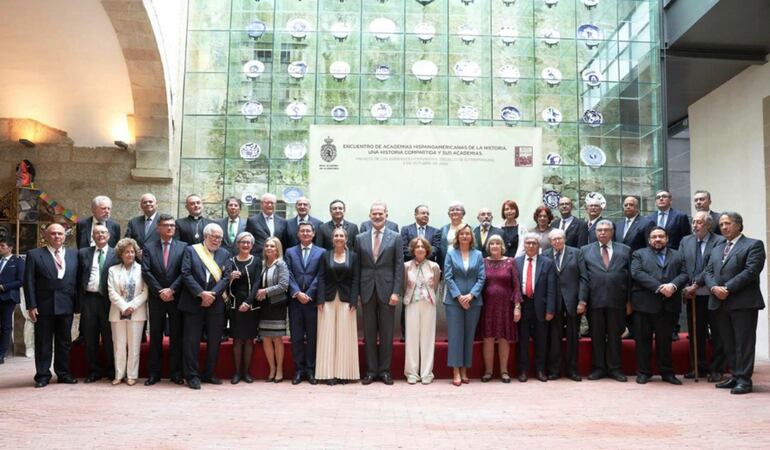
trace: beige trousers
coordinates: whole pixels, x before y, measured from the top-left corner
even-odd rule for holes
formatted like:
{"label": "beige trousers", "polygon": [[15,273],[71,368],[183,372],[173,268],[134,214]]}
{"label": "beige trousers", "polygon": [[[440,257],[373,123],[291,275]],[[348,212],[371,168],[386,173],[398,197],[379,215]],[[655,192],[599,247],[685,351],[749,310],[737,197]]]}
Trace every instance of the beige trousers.
{"label": "beige trousers", "polygon": [[111,322],[111,326],[115,361],[115,379],[121,380],[125,377],[132,379],[137,379],[139,372],[139,365],[141,342],[141,337],[144,325],[144,321],[140,321],[120,320]]}
{"label": "beige trousers", "polygon": [[404,375],[409,379],[416,381],[420,380],[424,383],[430,383],[434,377],[433,373],[436,327],[436,306],[425,300],[405,305],[405,320],[406,330]]}

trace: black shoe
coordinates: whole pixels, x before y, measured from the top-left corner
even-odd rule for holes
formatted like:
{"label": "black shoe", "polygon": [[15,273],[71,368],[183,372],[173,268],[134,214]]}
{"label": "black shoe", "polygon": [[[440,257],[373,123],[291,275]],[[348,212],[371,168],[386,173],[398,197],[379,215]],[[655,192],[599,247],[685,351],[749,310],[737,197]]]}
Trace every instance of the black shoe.
{"label": "black shoe", "polygon": [[239,383],[241,380],[241,375],[238,373],[237,373],[233,375],[230,381],[230,383],[234,385]]}
{"label": "black shoe", "polygon": [[674,342],[678,341],[680,338],[679,333],[677,333],[676,331],[672,333],[671,340]]}
{"label": "black shoe", "polygon": [[481,382],[485,383],[489,382],[492,378],[493,377],[492,373],[485,373],[480,379]]}
{"label": "black shoe", "polygon": [[201,383],[200,379],[196,378],[191,378],[193,379],[188,380],[188,386],[190,389],[199,390],[201,389]]}
{"label": "black shoe", "polygon": [[691,372],[687,372],[684,376],[685,379],[694,379],[695,377],[695,372],[693,371],[689,371]]}
{"label": "black shoe", "polygon": [[650,379],[650,376],[642,374],[636,376],[636,383],[639,384],[647,384]]}
{"label": "black shoe", "polygon": [[292,380],[292,385],[297,385],[301,383],[302,381],[302,374],[300,373],[296,373]]}
{"label": "black shoe", "polygon": [[334,379],[329,379],[324,382],[329,386],[334,386],[336,384],[336,380]]}
{"label": "black shoe", "polygon": [[156,384],[156,383],[161,380],[159,378],[154,376],[151,376],[145,381],[144,385],[146,386],[150,386]]}
{"label": "black shoe", "polygon": [[182,377],[171,377],[170,380],[173,383],[179,385],[183,385],[184,383],[184,381]]}
{"label": "black shoe", "polygon": [[537,371],[536,376],[537,379],[542,382],[547,382],[548,378],[545,374],[545,373],[541,371]]}
{"label": "black shoe", "polygon": [[245,382],[250,384],[254,382],[254,378],[247,372],[242,375],[242,380]]}
{"label": "black shoe", "polygon": [[57,383],[64,384],[77,384],[78,380],[73,377],[69,376],[65,376],[67,377],[62,377],[57,379]]}
{"label": "black shoe", "polygon": [[284,378],[282,377],[280,378],[276,378],[274,379],[274,383],[279,383],[283,382]]}
{"label": "black shoe", "polygon": [[518,381],[521,382],[527,382],[528,378],[526,373],[525,372],[521,372],[518,377]]}
{"label": "black shoe", "polygon": [[313,374],[309,374],[307,377],[309,384],[314,385],[318,384],[317,383],[317,381]]}
{"label": "black shoe", "polygon": [[662,380],[674,385],[682,385],[682,382],[673,374],[669,374],[667,375],[661,375]]}
{"label": "black shoe", "polygon": [[79,335],[73,342],[72,340],[72,345],[79,346],[83,345],[84,341],[84,337],[83,335]]}
{"label": "black shoe", "polygon": [[368,385],[372,383],[375,379],[374,377],[370,375],[366,375],[365,377],[361,379],[361,384],[364,385]]}
{"label": "black shoe", "polygon": [[222,383],[221,379],[218,378],[214,376],[210,376],[212,377],[206,377],[202,378],[202,382],[203,382],[215,385],[221,385]]}
{"label": "black shoe", "polygon": [[550,381],[556,380],[560,378],[560,375],[558,374],[549,374],[547,378]]}
{"label": "black shoe", "polygon": [[708,374],[707,381],[716,383],[722,381],[723,377],[723,374],[714,372],[715,373],[712,373]]}
{"label": "black shoe", "polygon": [[102,377],[98,375],[89,375],[84,379],[84,383],[92,383],[101,379]]}
{"label": "black shoe", "polygon": [[49,380],[43,380],[39,381],[36,381],[35,384],[35,388],[41,388],[45,387],[49,384]]}
{"label": "black shoe", "polygon": [[582,381],[582,377],[575,372],[570,372],[572,373],[568,373],[567,377],[572,380],[577,382],[581,382]]}
{"label": "black shoe", "polygon": [[716,383],[715,387],[721,389],[731,389],[737,386],[737,379],[732,377],[717,384]]}
{"label": "black shoe", "polygon": [[391,375],[386,373],[387,374],[384,374],[380,377],[382,382],[386,385],[393,385],[394,383],[393,379],[392,379]]}
{"label": "black shoe", "polygon": [[609,374],[609,377],[619,382],[625,382],[627,381],[627,377],[620,372],[618,371],[614,371]]}
{"label": "black shoe", "polygon": [[731,389],[730,393],[732,394],[739,395],[751,393],[753,391],[752,386],[747,384],[741,383],[740,383]]}
{"label": "black shoe", "polygon": [[591,372],[588,377],[589,380],[598,380],[603,378],[607,376],[606,375],[604,371],[598,369]]}
{"label": "black shoe", "polygon": [[4,357],[0,357],[0,364],[4,364],[4,361],[5,363]]}

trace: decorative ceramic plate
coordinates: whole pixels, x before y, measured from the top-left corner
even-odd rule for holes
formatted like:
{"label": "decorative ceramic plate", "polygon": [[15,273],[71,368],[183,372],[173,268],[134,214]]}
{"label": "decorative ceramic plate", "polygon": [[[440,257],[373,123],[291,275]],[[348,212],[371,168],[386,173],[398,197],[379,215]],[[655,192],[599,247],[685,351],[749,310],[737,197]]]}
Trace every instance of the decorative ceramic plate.
{"label": "decorative ceramic plate", "polygon": [[475,123],[479,116],[479,112],[474,106],[462,106],[458,109],[457,114],[458,118],[465,124],[471,124]]}
{"label": "decorative ceramic plate", "polygon": [[392,115],[392,110],[391,106],[386,103],[381,102],[373,105],[370,110],[372,116],[378,121],[385,121],[389,119]]}
{"label": "decorative ceramic plate", "polygon": [[582,78],[588,86],[593,87],[598,87],[602,82],[602,78],[601,74],[597,71],[593,69],[587,69],[582,72]]}
{"label": "decorative ceramic plate", "polygon": [[428,107],[422,107],[417,109],[416,116],[422,124],[427,124],[431,123],[434,117],[434,113],[432,109]]}
{"label": "decorative ceramic plate", "polygon": [[241,200],[244,206],[248,205],[252,205],[259,197],[257,193],[251,192],[246,191],[241,194]]}
{"label": "decorative ceramic plate", "polygon": [[560,198],[560,194],[555,191],[551,190],[544,193],[543,198],[543,203],[550,208],[553,209],[557,208]]}
{"label": "decorative ceramic plate", "polygon": [[419,60],[414,63],[411,70],[415,77],[422,81],[428,81],[435,77],[438,73],[438,68],[436,64],[431,61],[427,60]]}
{"label": "decorative ceramic plate", "polygon": [[293,120],[300,120],[306,115],[307,111],[307,106],[304,102],[296,101],[293,101],[286,107],[285,112],[288,117]]}
{"label": "decorative ceramic plate", "polygon": [[426,6],[433,2],[435,0],[415,0],[419,3],[424,6]]}
{"label": "decorative ceramic plate", "polygon": [[606,162],[607,158],[605,152],[600,148],[596,146],[592,145],[586,145],[581,148],[580,155],[582,161],[585,164],[592,167],[599,167],[603,166]]}
{"label": "decorative ceramic plate", "polygon": [[548,107],[542,111],[541,115],[544,121],[548,123],[548,125],[554,126],[558,126],[562,121],[563,117],[561,112],[556,108],[552,107]]}
{"label": "decorative ceramic plate", "polygon": [[254,79],[258,78],[264,71],[264,65],[261,61],[257,60],[251,60],[246,62],[243,67],[243,71],[245,75],[248,79]]}
{"label": "decorative ceramic plate", "polygon": [[375,38],[379,40],[388,40],[396,33],[397,29],[396,23],[392,20],[384,17],[374,19],[369,26],[369,31],[374,34]]}
{"label": "decorative ceramic plate", "polygon": [[478,35],[478,32],[471,26],[466,24],[459,27],[457,32],[459,36],[463,43],[468,44],[473,43]]}
{"label": "decorative ceramic plate", "polygon": [[502,26],[499,31],[499,35],[502,43],[507,46],[515,43],[517,36],[517,31],[513,27],[507,26]]}
{"label": "decorative ceramic plate", "polygon": [[551,8],[557,5],[558,4],[558,0],[544,0],[545,5],[550,8]]}
{"label": "decorative ceramic plate", "polygon": [[332,108],[331,112],[331,116],[335,121],[340,122],[344,121],[348,117],[348,113],[347,109],[343,106],[339,105]]}
{"label": "decorative ceramic plate", "polygon": [[286,31],[288,31],[293,38],[298,39],[304,39],[307,35],[311,28],[310,23],[306,19],[300,18],[293,18],[287,22],[286,27]]}
{"label": "decorative ceramic plate", "polygon": [[457,76],[461,78],[462,81],[470,83],[476,80],[481,74],[481,69],[478,63],[474,61],[464,59],[457,62],[454,66],[454,71]]}
{"label": "decorative ceramic plate", "polygon": [[503,4],[506,6],[510,6],[514,4],[516,0],[502,0]]}
{"label": "decorative ceramic plate", "polygon": [[375,74],[375,78],[381,81],[385,81],[390,78],[391,73],[391,69],[387,65],[383,64],[378,64],[375,69],[374,74]]}
{"label": "decorative ceramic plate", "polygon": [[543,30],[542,39],[545,44],[550,47],[558,45],[560,38],[560,33],[555,29],[548,28],[550,29]]}
{"label": "decorative ceramic plate", "polygon": [[426,43],[431,41],[435,37],[436,31],[434,25],[428,22],[422,22],[417,24],[414,31],[417,36],[419,40]]}
{"label": "decorative ceramic plate", "polygon": [[305,144],[298,141],[287,143],[287,145],[284,148],[284,154],[287,159],[294,160],[300,160],[306,155],[307,151]]}
{"label": "decorative ceramic plate", "polygon": [[257,118],[262,114],[264,109],[262,104],[258,101],[252,100],[243,104],[241,110],[242,115],[247,119],[252,120]]}
{"label": "decorative ceramic plate", "polygon": [[302,79],[307,72],[308,67],[306,62],[302,61],[295,61],[288,65],[287,71],[290,76],[295,79]]}
{"label": "decorative ceramic plate", "polygon": [[585,111],[582,117],[584,123],[591,127],[600,127],[603,123],[603,116],[600,112],[590,109]]}
{"label": "decorative ceramic plate", "polygon": [[296,203],[297,200],[303,196],[303,191],[296,187],[286,187],[282,192],[283,200],[287,203],[292,204]]}
{"label": "decorative ceramic plate", "polygon": [[513,106],[509,105],[501,108],[500,117],[508,124],[514,124],[521,120],[521,114],[519,110]]}
{"label": "decorative ceramic plate", "polygon": [[254,20],[246,25],[246,31],[249,37],[253,39],[258,39],[264,34],[267,29],[267,27],[265,23],[259,20]]}
{"label": "decorative ceramic plate", "polygon": [[250,142],[241,146],[239,151],[241,158],[247,161],[253,161],[257,159],[261,154],[262,150],[258,143]]}
{"label": "decorative ceramic plate", "polygon": [[561,165],[563,161],[561,156],[557,153],[548,153],[545,158],[545,161],[547,165],[551,165],[552,166],[557,165]]}
{"label": "decorative ceramic plate", "polygon": [[353,28],[349,24],[340,21],[335,23],[331,25],[330,30],[331,33],[334,38],[340,41],[344,41],[347,37],[348,38]]}
{"label": "decorative ceramic plate", "polygon": [[585,202],[588,202],[590,200],[597,200],[602,208],[603,209],[605,209],[607,204],[605,197],[601,193],[597,192],[591,192],[587,194],[585,198]]}
{"label": "decorative ceramic plate", "polygon": [[599,0],[582,0],[582,2],[586,8],[590,9],[597,6],[599,2]]}
{"label": "decorative ceramic plate", "polygon": [[552,86],[555,86],[561,83],[562,75],[559,69],[551,67],[547,67],[542,70],[541,75],[542,79],[548,84]]}
{"label": "decorative ceramic plate", "polygon": [[343,80],[347,77],[350,72],[350,66],[347,62],[343,61],[334,61],[329,67],[329,73],[337,80]]}
{"label": "decorative ceramic plate", "polygon": [[579,39],[583,39],[585,41],[585,45],[589,48],[594,48],[598,46],[601,40],[603,35],[601,31],[598,26],[591,24],[583,24],[578,27],[577,31],[577,35]]}
{"label": "decorative ceramic plate", "polygon": [[518,82],[521,76],[519,70],[515,67],[509,64],[501,66],[498,70],[498,74],[503,80],[506,84],[514,84]]}

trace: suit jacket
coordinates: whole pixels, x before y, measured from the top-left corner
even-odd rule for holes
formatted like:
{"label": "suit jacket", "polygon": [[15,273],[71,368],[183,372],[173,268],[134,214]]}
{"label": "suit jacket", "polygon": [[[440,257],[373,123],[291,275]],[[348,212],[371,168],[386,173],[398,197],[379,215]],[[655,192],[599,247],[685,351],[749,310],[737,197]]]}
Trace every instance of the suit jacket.
{"label": "suit jacket", "polygon": [[[615,233],[613,238],[614,242],[625,244],[631,249],[632,253],[637,250],[648,247],[648,236],[650,230],[654,225],[648,218],[638,215],[631,225],[630,229],[626,233],[625,231],[626,218],[619,219],[615,223]],[[623,237],[624,232],[627,234]]]}
{"label": "suit jacket", "polygon": [[[261,259],[264,243],[271,234],[264,217],[263,213],[258,213],[247,220],[246,231],[250,232],[255,238],[255,242],[251,253],[256,255]],[[281,241],[283,248],[287,248],[286,245],[287,221],[273,213],[274,232],[272,236],[276,237]]]}
{"label": "suit jacket", "polygon": [[212,222],[212,220],[200,216],[197,220],[192,218],[192,216],[176,219],[176,230],[174,238],[176,240],[184,242],[188,245],[202,243],[204,238],[203,233],[205,226]]}
{"label": "suit jacket", "polygon": [[711,232],[717,235],[721,235],[721,230],[719,226],[719,219],[721,215],[720,213],[714,211],[710,211],[709,214],[712,220],[712,225]]}
{"label": "suit jacket", "polygon": [[727,241],[721,242],[713,247],[706,269],[705,280],[706,286],[710,289],[715,286],[724,286],[730,293],[725,300],[721,301],[711,294],[709,301],[709,310],[715,310],[722,306],[728,310],[751,309],[763,309],[765,306],[760,288],[760,274],[764,266],[766,255],[762,241],[741,236],[733,246],[724,262],[722,260]]}
{"label": "suit jacket", "polygon": [[[238,250],[235,244],[235,242],[230,240],[229,231],[229,217],[225,217],[216,221],[217,224],[219,224],[223,231],[222,247],[226,248],[233,255],[238,255]],[[242,232],[246,231],[247,220],[240,216],[238,223],[237,229],[235,235],[236,238]]]}
{"label": "suit jacket", "polygon": [[157,224],[159,213],[156,212],[151,223],[149,233],[145,235],[145,225],[146,219],[145,215],[140,215],[129,220],[126,231],[125,236],[126,237],[134,239],[142,249],[149,243],[160,238],[157,233]]}
{"label": "suit jacket", "polygon": [[11,301],[17,304],[20,303],[20,293],[19,291],[23,284],[25,268],[25,263],[23,259],[15,255],[11,255],[8,261],[0,274],[0,285],[4,286],[0,294],[0,302]]}
{"label": "suit jacket", "polygon": [[[692,233],[691,226],[691,222],[687,214],[671,208],[669,208],[665,227],[668,237],[668,247],[674,249],[679,249],[680,241],[686,236]],[[653,226],[657,224],[658,218],[658,212],[655,212],[646,217],[653,223]]]}
{"label": "suit jacket", "polygon": [[[361,223],[359,229],[359,233],[364,233],[372,229],[371,219]],[[386,219],[385,228],[389,229],[397,233],[399,232],[399,227],[396,223]]]}
{"label": "suit jacket", "polygon": [[181,294],[178,305],[178,310],[189,313],[199,313],[203,310],[200,297],[201,292],[209,290],[215,293],[215,300],[209,309],[215,313],[224,313],[224,303],[221,296],[229,283],[229,273],[226,269],[229,253],[226,249],[220,247],[214,254],[214,260],[223,273],[219,281],[215,283],[213,275],[210,279],[209,286],[207,290],[206,275],[208,271],[192,246],[188,246],[184,251],[181,271],[184,288]]}
{"label": "suit jacket", "polygon": [[[574,217],[565,231],[565,245],[571,247],[578,249],[583,246],[588,244],[588,230],[586,222],[578,218],[573,216]],[[551,221],[551,227],[556,228],[560,228],[562,219],[561,218]]]}
{"label": "suit jacket", "polygon": [[123,264],[116,264],[109,268],[108,285],[109,299],[111,303],[108,319],[111,322],[117,322],[121,320],[121,313],[130,307],[134,307],[134,311],[131,315],[130,321],[143,321],[147,320],[147,308],[146,304],[148,296],[147,286],[143,281],[140,263],[134,262],[134,275],[135,289],[132,297],[127,297],[124,291],[125,284],[121,273],[125,271]]}
{"label": "suit jacket", "polygon": [[[435,306],[437,299],[437,293],[439,284],[441,277],[441,271],[438,264],[433,261],[425,259],[423,269],[423,280],[427,289],[430,302]],[[410,304],[418,281],[419,267],[415,261],[408,261],[404,263],[404,292],[403,303],[405,306]]]}
{"label": "suit jacket", "polygon": [[[286,243],[287,248],[293,247],[300,244],[298,236],[299,226],[296,216],[287,220]],[[309,215],[307,219],[313,226],[315,231],[315,236],[313,241],[314,245],[318,243],[320,233],[320,229],[323,224],[320,220]]]}
{"label": "suit jacket", "polygon": [[[431,261],[438,262],[443,260],[440,259],[441,249],[441,241],[440,243],[441,233],[437,228],[426,225],[424,233],[424,237],[430,244],[432,248],[431,253],[428,257]],[[403,247],[404,261],[410,261],[412,256],[409,250],[409,245],[412,239],[418,236],[418,228],[415,222],[402,228],[400,233]]]}
{"label": "suit jacket", "polygon": [[[82,248],[89,247],[91,242],[92,234],[93,216],[86,219],[82,219],[77,222],[77,229],[76,238],[78,249]],[[109,231],[110,237],[108,241],[108,245],[114,248],[121,236],[120,231],[120,225],[111,219],[108,219],[105,224]]]}
{"label": "suit jacket", "polygon": [[312,245],[309,252],[306,264],[303,264],[302,251],[302,244],[289,248],[284,256],[290,275],[289,296],[293,298],[297,293],[302,292],[309,296],[312,300],[316,300],[317,294],[319,272],[322,258],[325,251],[320,247],[316,245]]}
{"label": "suit jacket", "polygon": [[[320,232],[317,233],[318,245],[328,250],[333,250],[333,243],[332,238],[335,225],[333,221],[329,221],[320,226]],[[354,249],[356,236],[359,235],[358,226],[350,222],[343,220],[342,227],[347,231],[347,245],[348,249]]]}
{"label": "suit jacket", "polygon": [[356,305],[358,296],[360,270],[360,266],[357,255],[354,251],[348,250],[346,260],[341,270],[334,270],[333,250],[327,250],[322,256],[319,271],[317,290],[318,296],[314,299],[317,304],[322,304],[327,301],[334,301],[335,297],[339,295],[340,301]]}
{"label": "suit jacket", "polygon": [[[632,253],[631,272],[633,283],[631,298],[632,306],[634,311],[656,314],[662,310],[668,312],[679,312],[681,308],[681,291],[687,282],[687,275],[681,255],[678,251],[669,248],[665,249],[664,264],[660,264],[657,254],[653,249],[647,247]],[[659,286],[666,283],[673,283],[678,290],[668,299],[657,291]]]}
{"label": "suit jacket", "polygon": [[26,306],[28,310],[37,308],[40,315],[69,315],[74,313],[77,307],[78,289],[78,261],[77,250],[70,248],[66,249],[64,254],[65,272],[62,279],[57,278],[57,271],[53,256],[46,247],[31,249],[27,254],[25,265],[24,288]]}
{"label": "suit jacket", "polygon": [[[81,248],[78,252],[78,267],[79,289],[79,293],[81,297],[86,293],[90,277],[94,256],[96,252],[96,247]],[[108,283],[108,272],[111,266],[118,263],[114,249],[111,247],[107,246],[104,262],[100,274],[99,293],[106,298],[108,297],[107,285]]]}
{"label": "suit jacket", "polygon": [[553,260],[556,268],[557,286],[557,298],[555,311],[558,315],[563,307],[569,316],[576,316],[581,284],[583,281],[580,270],[582,262],[582,256],[580,251],[576,248],[565,246],[562,252],[561,267],[559,268],[558,263],[555,258],[555,252],[553,248],[546,250],[543,254]]}
{"label": "suit jacket", "polygon": [[623,244],[612,243],[613,252],[610,260],[609,269],[605,269],[601,253],[599,242],[584,246],[580,249],[582,258],[581,274],[583,278],[580,291],[580,301],[585,301],[590,308],[609,308],[624,309],[630,298],[630,287],[631,283],[630,268],[631,253],[629,247]]}
{"label": "suit jacket", "polygon": [[359,292],[363,303],[368,303],[375,293],[380,302],[388,303],[392,294],[402,295],[403,289],[403,248],[400,234],[384,227],[378,258],[374,260],[372,237],[374,230],[356,235],[356,250],[358,254],[360,267]]}
{"label": "suit jacket", "polygon": [[483,305],[483,298],[482,291],[486,277],[484,260],[481,252],[475,249],[470,250],[468,269],[466,270],[463,263],[460,250],[453,248],[447,252],[444,264],[444,278],[446,283],[445,292],[443,303],[447,305],[459,306],[459,302],[456,299],[459,295],[472,294],[473,298],[471,302],[471,306],[478,307]]}
{"label": "suit jacket", "polygon": [[[485,246],[487,241],[481,242],[481,228],[482,227],[478,226],[473,229],[474,239],[475,248],[480,251],[484,257],[488,256]],[[503,235],[502,229],[490,225],[490,226],[487,232],[487,240],[494,235],[498,235],[502,237]]]}
{"label": "suit jacket", "polygon": [[182,264],[187,244],[181,241],[172,239],[169,250],[168,267],[164,267],[162,242],[159,240],[148,244],[144,251],[144,256],[142,259],[142,271],[144,279],[148,287],[150,302],[159,299],[159,291],[166,288],[171,288],[174,292],[175,301],[178,301],[182,291]]}
{"label": "suit jacket", "polygon": [[[556,269],[553,260],[548,257],[541,254],[537,257],[534,276],[534,285],[532,302],[534,300],[535,314],[538,321],[544,322],[546,314],[556,314],[557,284],[557,278]],[[527,257],[525,254],[514,258],[522,281],[525,281],[526,275],[524,262]],[[522,302],[530,301],[524,297],[524,292],[522,289]]]}
{"label": "suit jacket", "polygon": [[696,270],[697,235],[692,234],[684,237],[681,241],[679,251],[684,261],[685,268],[688,276],[688,282],[697,284],[699,286],[705,286],[705,269],[710,259],[711,253],[714,247],[719,244],[726,241],[721,235],[710,233],[705,238],[705,248],[703,254],[703,263],[700,271]]}

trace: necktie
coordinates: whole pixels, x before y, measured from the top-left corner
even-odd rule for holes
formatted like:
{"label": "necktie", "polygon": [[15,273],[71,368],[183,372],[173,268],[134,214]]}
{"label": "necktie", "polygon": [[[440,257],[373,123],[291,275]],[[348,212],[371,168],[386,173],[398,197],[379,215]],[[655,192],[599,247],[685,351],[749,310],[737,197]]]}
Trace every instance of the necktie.
{"label": "necktie", "polygon": [[1,274],[8,260],[8,258],[2,258],[2,260],[0,260],[0,272]]}
{"label": "necktie", "polygon": [[55,264],[57,269],[58,270],[62,270],[63,266],[63,262],[60,255],[60,250],[56,249],[54,253]]}
{"label": "necktie", "polygon": [[100,274],[103,268],[105,258],[104,251],[103,249],[99,249],[98,252],[98,262],[99,270]]}
{"label": "necktie", "polygon": [[703,260],[702,245],[703,241],[698,239],[697,243],[695,259],[695,274],[699,274],[703,272]]}
{"label": "necktie", "polygon": [[146,236],[150,233],[152,222],[152,218],[146,218],[144,230],[145,237]]}
{"label": "necktie", "polygon": [[170,245],[169,242],[164,242],[163,245],[163,260],[164,268],[166,269],[168,268],[169,250]]}
{"label": "necktie", "polygon": [[525,289],[525,296],[532,298],[533,296],[533,257],[527,257],[528,263],[526,278]]}
{"label": "necktie", "polygon": [[668,214],[664,212],[660,212],[658,218],[658,226],[665,228],[666,224],[666,214]]}
{"label": "necktie", "polygon": [[566,220],[564,219],[563,218],[560,222],[560,229],[562,230],[566,230]]}
{"label": "necktie", "polygon": [[482,248],[486,242],[487,238],[487,229],[483,227],[482,226],[481,233],[481,242]]}
{"label": "necktie", "polygon": [[266,217],[266,221],[268,228],[270,232],[270,236],[274,236],[274,228],[273,215]]}
{"label": "necktie", "polygon": [[665,264],[665,252],[663,251],[657,253],[658,260],[661,266]]}
{"label": "necktie", "polygon": [[228,235],[230,243],[235,241],[236,233],[236,221],[234,220],[230,220],[229,225]]}
{"label": "necktie", "polygon": [[623,233],[623,238],[624,240],[632,223],[630,218],[626,218],[626,221]]}
{"label": "necktie", "polygon": [[733,244],[733,242],[732,241],[728,241],[726,246],[725,247],[723,255],[722,262],[724,262],[729,254],[730,251]]}
{"label": "necktie", "polygon": [[601,252],[604,265],[607,270],[609,269],[610,261],[609,251],[608,250],[607,245],[602,245],[601,248]]}
{"label": "necktie", "polygon": [[381,231],[377,230],[376,229],[374,238],[373,253],[375,262],[378,258],[380,250],[381,242]]}
{"label": "necktie", "polygon": [[308,256],[309,252],[309,247],[303,247],[302,251],[303,255],[302,254],[303,262],[303,267],[306,267],[307,263]]}
{"label": "necktie", "polygon": [[419,227],[418,230],[418,236],[420,237],[424,237],[425,231],[424,227]]}
{"label": "necktie", "polygon": [[555,254],[555,257],[557,269],[559,272],[561,269],[561,257],[562,253],[559,251],[558,250]]}

